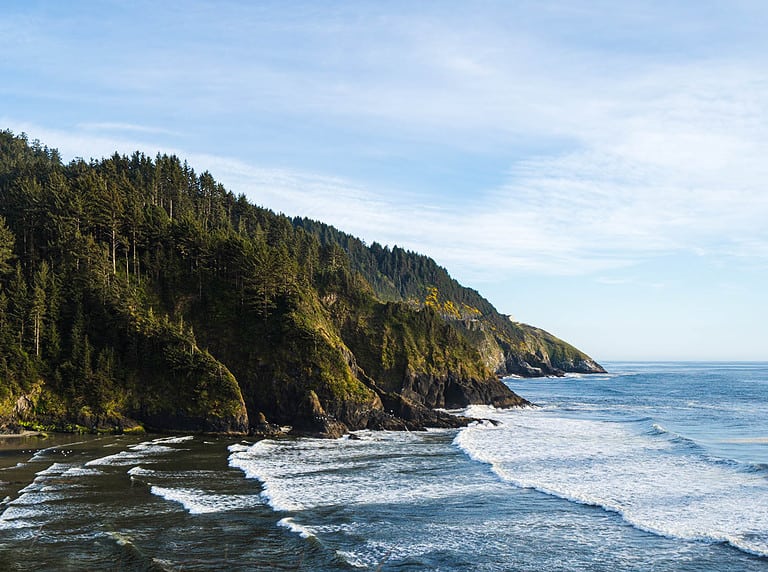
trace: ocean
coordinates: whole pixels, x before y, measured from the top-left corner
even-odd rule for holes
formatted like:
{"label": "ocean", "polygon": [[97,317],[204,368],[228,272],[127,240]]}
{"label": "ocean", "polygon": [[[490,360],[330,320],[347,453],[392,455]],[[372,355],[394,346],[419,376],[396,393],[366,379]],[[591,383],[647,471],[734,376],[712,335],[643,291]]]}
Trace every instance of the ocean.
{"label": "ocean", "polygon": [[168,570],[577,571],[768,571],[768,363],[615,363],[605,364],[610,374],[536,379],[506,379],[508,386],[538,406],[510,411],[475,405],[463,412],[484,421],[464,429],[411,433],[362,431],[338,440],[299,438],[258,441],[205,436],[67,436],[0,438],[0,570]]}

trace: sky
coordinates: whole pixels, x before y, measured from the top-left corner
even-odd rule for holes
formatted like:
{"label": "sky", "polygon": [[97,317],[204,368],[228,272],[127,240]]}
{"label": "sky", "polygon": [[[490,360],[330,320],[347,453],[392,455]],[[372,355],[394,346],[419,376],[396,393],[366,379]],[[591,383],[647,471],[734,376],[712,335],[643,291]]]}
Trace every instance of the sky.
{"label": "sky", "polygon": [[401,246],[431,256],[463,284],[478,290],[502,312],[550,331],[600,360],[768,360],[768,33],[768,3],[761,0],[631,1],[534,0],[390,1],[55,1],[4,0],[0,11],[0,126],[58,149],[66,161],[135,151],[176,153],[198,172],[208,170],[230,190],[274,211],[320,219],[369,242]]}

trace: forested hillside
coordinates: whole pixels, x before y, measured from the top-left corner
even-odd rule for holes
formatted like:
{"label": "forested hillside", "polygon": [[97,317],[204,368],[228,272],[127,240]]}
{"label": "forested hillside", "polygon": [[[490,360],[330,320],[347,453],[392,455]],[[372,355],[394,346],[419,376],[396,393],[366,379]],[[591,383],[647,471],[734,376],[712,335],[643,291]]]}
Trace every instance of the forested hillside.
{"label": "forested hillside", "polygon": [[478,294],[459,285],[430,259],[398,248],[369,247],[327,225],[275,214],[225,190],[208,172],[199,174],[175,156],[135,154],[63,164],[57,152],[6,131],[0,133],[0,426],[119,430],[166,429],[242,432],[268,430],[275,424],[289,424],[303,431],[337,434],[349,428],[375,427],[398,428],[456,424],[463,421],[431,410],[437,407],[460,407],[469,403],[518,404],[523,402],[496,379],[495,373],[539,374],[600,369],[587,356],[542,331],[511,323]]}
{"label": "forested hillside", "polygon": [[488,366],[500,375],[540,376],[547,375],[559,375],[565,372],[591,373],[604,372],[603,368],[582,352],[542,330],[528,325],[512,321],[509,317],[501,314],[481,295],[475,290],[462,286],[431,258],[395,246],[391,249],[374,242],[368,247],[359,239],[324,223],[304,218],[295,218],[293,224],[316,236],[324,246],[340,245],[348,255],[351,268],[366,279],[380,299],[405,302],[416,308],[427,306],[434,310],[471,340],[481,351]]}

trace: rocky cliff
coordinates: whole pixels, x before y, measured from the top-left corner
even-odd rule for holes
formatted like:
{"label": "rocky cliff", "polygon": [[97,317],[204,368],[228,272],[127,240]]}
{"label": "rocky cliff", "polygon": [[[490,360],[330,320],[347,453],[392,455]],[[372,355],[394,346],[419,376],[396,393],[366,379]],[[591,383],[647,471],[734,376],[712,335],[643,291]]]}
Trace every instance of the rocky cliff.
{"label": "rocky cliff", "polygon": [[568,371],[595,372],[603,369],[586,355],[544,331],[511,322],[475,291],[461,286],[429,258],[394,247],[369,246],[324,224],[278,215],[224,189],[209,173],[199,174],[175,157],[135,155],[63,164],[56,152],[3,131],[0,135],[0,427],[75,430],[167,430],[265,433],[290,425],[294,431],[332,436],[360,428],[411,429],[465,425],[469,420],[442,412],[478,402],[503,407],[527,404],[498,380],[499,375],[558,375]]}

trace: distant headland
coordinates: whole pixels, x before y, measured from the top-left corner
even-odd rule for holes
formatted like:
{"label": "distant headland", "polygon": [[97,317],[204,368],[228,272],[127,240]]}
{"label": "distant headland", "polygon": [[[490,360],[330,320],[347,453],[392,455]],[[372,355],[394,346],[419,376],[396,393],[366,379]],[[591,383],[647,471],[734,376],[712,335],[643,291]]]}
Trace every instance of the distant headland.
{"label": "distant headland", "polygon": [[429,257],[395,247],[368,244],[321,222],[277,214],[225,189],[207,172],[199,173],[176,156],[135,154],[63,164],[57,151],[7,131],[0,132],[0,428],[6,432],[25,430],[88,431],[187,431],[268,434],[290,425],[295,432],[333,436],[355,429],[413,429],[462,426],[470,420],[439,411],[478,403],[505,407],[527,404],[498,379],[504,375],[537,376],[604,372],[603,368],[587,355],[543,330],[511,321],[474,290],[462,286]]}

